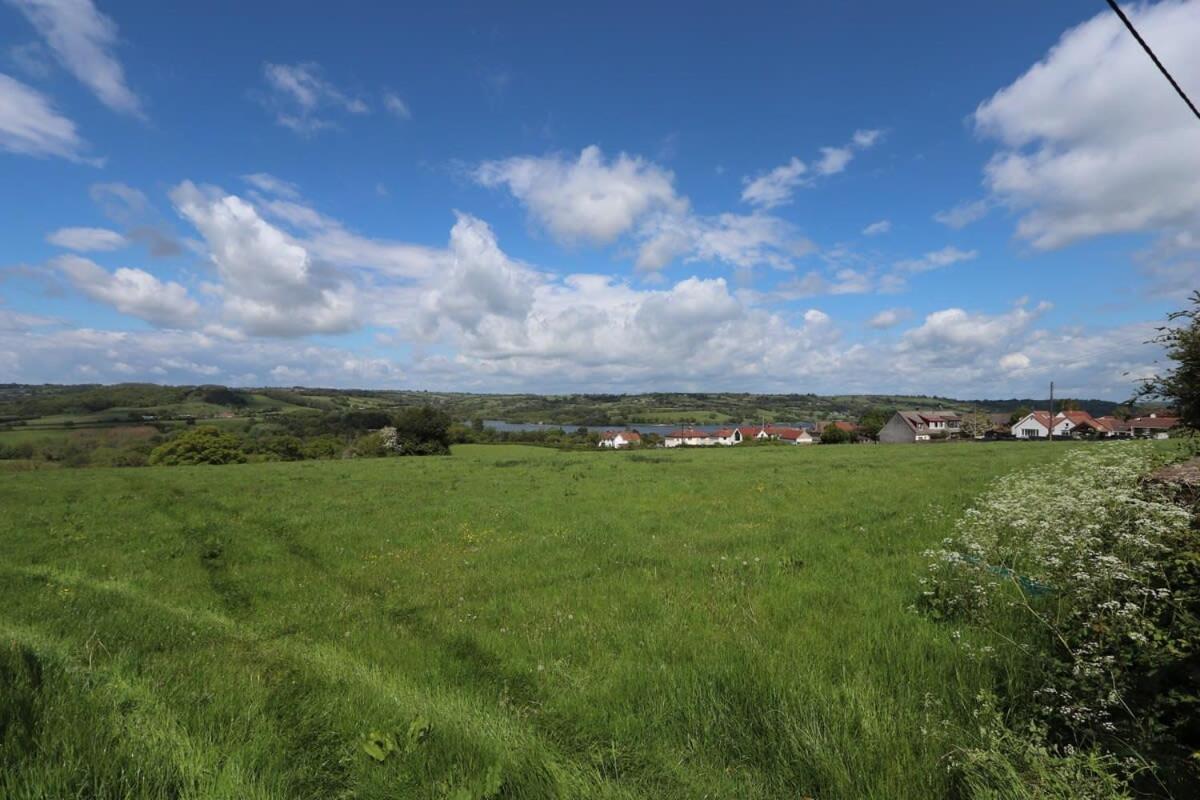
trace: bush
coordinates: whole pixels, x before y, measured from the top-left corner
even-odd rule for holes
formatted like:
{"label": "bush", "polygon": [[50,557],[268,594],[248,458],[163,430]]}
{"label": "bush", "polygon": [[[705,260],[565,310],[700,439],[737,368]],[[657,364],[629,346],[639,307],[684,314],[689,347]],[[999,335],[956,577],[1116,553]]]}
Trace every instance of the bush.
{"label": "bush", "polygon": [[1142,478],[1166,457],[1151,445],[1120,443],[1073,451],[1055,465],[1003,478],[958,524],[956,535],[926,554],[932,559],[920,603],[934,617],[969,624],[986,644],[968,651],[999,666],[1016,666],[1028,687],[1010,679],[1009,713],[1046,729],[1049,745],[1096,747],[1127,764],[1156,762],[1158,774],[1146,789],[1167,781],[1191,797],[1200,792],[1200,765],[1189,755],[1200,748],[1197,713],[1200,703],[1200,536],[1192,525],[1192,515],[1162,489],[1143,484]]}
{"label": "bush", "polygon": [[154,449],[150,455],[149,463],[163,465],[222,464],[245,462],[246,458],[238,438],[210,426],[202,426],[183,432],[168,442]]}
{"label": "bush", "polygon": [[851,442],[853,438],[852,434],[834,425],[829,425],[824,428],[820,435],[820,440],[821,444],[839,444]]}

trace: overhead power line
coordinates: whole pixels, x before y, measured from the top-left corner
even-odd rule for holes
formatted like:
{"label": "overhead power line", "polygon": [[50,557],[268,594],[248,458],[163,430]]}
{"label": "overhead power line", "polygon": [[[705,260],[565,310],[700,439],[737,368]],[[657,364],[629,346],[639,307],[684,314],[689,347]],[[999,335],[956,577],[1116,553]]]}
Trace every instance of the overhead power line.
{"label": "overhead power line", "polygon": [[1121,20],[1132,35],[1141,46],[1197,118],[1200,119],[1200,111],[1172,76],[1138,32],[1115,0],[1107,0],[1108,4]]}

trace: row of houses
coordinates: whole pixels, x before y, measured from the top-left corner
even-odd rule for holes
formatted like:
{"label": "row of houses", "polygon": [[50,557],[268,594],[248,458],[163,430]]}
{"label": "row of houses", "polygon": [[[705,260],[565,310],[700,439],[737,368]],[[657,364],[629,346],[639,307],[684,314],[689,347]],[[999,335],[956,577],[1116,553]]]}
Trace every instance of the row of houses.
{"label": "row of houses", "polygon": [[1012,436],[1019,439],[1046,438],[1052,434],[1056,438],[1094,437],[1099,438],[1146,438],[1167,439],[1170,430],[1178,426],[1179,418],[1154,414],[1124,420],[1111,416],[1093,417],[1086,411],[1066,411],[1058,413],[1052,420],[1048,411],[1033,411],[1011,426]]}
{"label": "row of houses", "polygon": [[[761,441],[774,440],[793,445],[812,444],[814,439],[811,433],[804,428],[779,426],[765,424],[754,426],[729,427],[710,432],[691,428],[684,428],[670,432],[664,437],[663,446],[670,448],[685,446],[731,446],[747,441]],[[607,431],[601,435],[598,445],[602,448],[619,449],[641,444],[641,435],[635,431]]]}

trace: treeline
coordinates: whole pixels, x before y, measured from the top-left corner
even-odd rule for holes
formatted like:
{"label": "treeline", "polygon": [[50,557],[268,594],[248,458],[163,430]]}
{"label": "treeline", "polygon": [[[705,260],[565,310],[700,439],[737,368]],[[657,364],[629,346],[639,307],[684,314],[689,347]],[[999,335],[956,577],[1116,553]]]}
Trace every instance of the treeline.
{"label": "treeline", "polygon": [[149,409],[191,402],[198,402],[233,407],[245,406],[249,401],[247,393],[223,386],[212,385],[198,386],[165,386],[154,384],[115,384],[117,385],[39,386],[6,385],[0,393],[0,417],[31,418],[61,414],[94,413],[114,408]]}
{"label": "treeline", "polygon": [[221,426],[193,424],[172,428],[148,426],[129,426],[74,432],[0,445],[0,459],[40,462],[72,467],[212,464],[405,455],[447,455],[452,441],[450,416],[429,406],[403,409],[397,412],[358,411],[281,415],[262,421],[243,419]]}

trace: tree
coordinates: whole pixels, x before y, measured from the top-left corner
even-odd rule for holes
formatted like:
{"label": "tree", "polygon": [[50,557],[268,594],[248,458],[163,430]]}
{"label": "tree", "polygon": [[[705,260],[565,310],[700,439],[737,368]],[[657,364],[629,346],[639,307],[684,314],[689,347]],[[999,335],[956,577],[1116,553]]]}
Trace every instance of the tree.
{"label": "tree", "polygon": [[851,442],[853,438],[852,434],[831,423],[825,427],[821,434],[820,438],[821,444],[839,444]]}
{"label": "tree", "polygon": [[152,451],[149,460],[151,464],[172,465],[215,464],[242,463],[247,459],[238,438],[210,426],[203,426],[184,432]]}
{"label": "tree", "polygon": [[962,415],[960,426],[960,430],[963,435],[972,438],[980,437],[993,429],[993,425],[989,415],[975,408],[972,412]]}
{"label": "tree", "polygon": [[880,430],[884,427],[895,412],[892,410],[876,407],[868,410],[861,416],[858,424],[860,433],[865,436],[871,439],[877,439]]}
{"label": "tree", "polygon": [[1178,326],[1168,325],[1158,328],[1158,335],[1149,341],[1164,346],[1168,358],[1175,362],[1174,368],[1164,374],[1156,375],[1144,380],[1137,397],[1167,401],[1175,407],[1183,425],[1195,430],[1200,429],[1200,291],[1195,291],[1190,298],[1191,308],[1171,313],[1168,317],[1169,323],[1180,322]]}
{"label": "tree", "polygon": [[1010,417],[1009,422],[1010,425],[1014,425],[1026,416],[1031,413],[1031,409],[1025,406],[1020,406],[1014,411]]}

